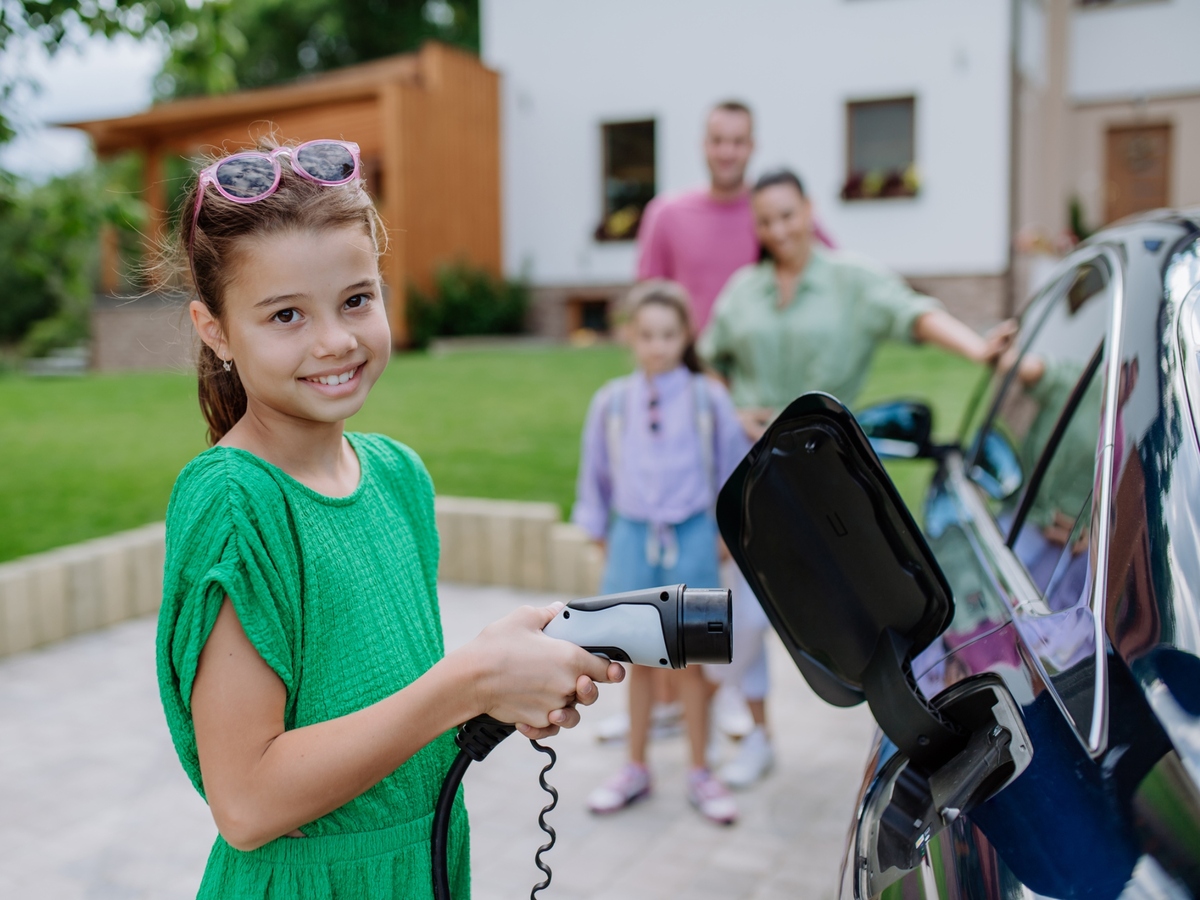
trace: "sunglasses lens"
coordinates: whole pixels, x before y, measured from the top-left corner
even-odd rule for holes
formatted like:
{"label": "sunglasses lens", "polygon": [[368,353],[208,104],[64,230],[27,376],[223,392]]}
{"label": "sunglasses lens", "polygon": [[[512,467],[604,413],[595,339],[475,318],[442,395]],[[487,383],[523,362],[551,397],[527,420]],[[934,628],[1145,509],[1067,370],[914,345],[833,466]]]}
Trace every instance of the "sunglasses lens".
{"label": "sunglasses lens", "polygon": [[353,176],[355,169],[355,159],[348,147],[331,141],[320,141],[303,146],[294,157],[294,164],[317,181],[330,184],[339,184],[347,181]]}
{"label": "sunglasses lens", "polygon": [[270,192],[275,180],[275,165],[269,157],[256,155],[231,158],[221,163],[216,170],[216,179],[222,190],[231,196],[241,199],[252,199],[264,196]]}

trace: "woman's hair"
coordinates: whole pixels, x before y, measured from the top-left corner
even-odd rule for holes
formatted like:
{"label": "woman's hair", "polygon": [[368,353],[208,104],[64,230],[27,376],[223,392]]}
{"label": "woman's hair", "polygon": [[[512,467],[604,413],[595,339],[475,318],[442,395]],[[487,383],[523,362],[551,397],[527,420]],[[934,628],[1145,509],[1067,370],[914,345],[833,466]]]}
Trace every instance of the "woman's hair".
{"label": "woman's hair", "polygon": [[[801,180],[793,171],[785,168],[767,171],[757,179],[752,189],[753,196],[771,187],[782,185],[788,185],[794,188],[802,198],[808,198]],[[766,247],[760,243],[758,259],[759,262],[767,261],[772,258]]]}
{"label": "woman's hair", "polygon": [[624,307],[624,315],[631,323],[639,311],[650,305],[659,305],[677,313],[686,335],[686,342],[681,361],[688,370],[694,373],[701,373],[702,367],[695,349],[695,337],[691,321],[690,298],[686,289],[678,282],[661,278],[656,278],[640,282],[631,289],[625,300]]}
{"label": "woman's hair", "polygon": [[[337,186],[321,185],[295,174],[286,155],[279,156],[281,179],[276,192],[253,203],[233,203],[214,190],[206,190],[193,231],[193,213],[199,188],[197,177],[180,204],[178,238],[168,255],[170,267],[190,281],[198,297],[218,321],[223,321],[225,294],[242,251],[244,238],[298,231],[314,231],[361,224],[378,253],[386,237],[382,222],[360,180]],[[209,444],[216,444],[246,412],[247,398],[234,361],[232,370],[227,372],[214,351],[201,341],[197,358],[199,402],[208,426]],[[260,140],[256,149],[267,152],[281,145],[271,138]],[[200,161],[197,172],[218,157]]]}

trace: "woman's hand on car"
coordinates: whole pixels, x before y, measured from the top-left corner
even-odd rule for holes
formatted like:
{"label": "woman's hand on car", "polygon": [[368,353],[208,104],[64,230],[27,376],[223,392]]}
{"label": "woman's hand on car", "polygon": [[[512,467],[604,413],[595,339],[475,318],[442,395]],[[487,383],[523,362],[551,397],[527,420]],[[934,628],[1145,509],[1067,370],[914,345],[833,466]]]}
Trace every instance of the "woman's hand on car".
{"label": "woman's hand on car", "polygon": [[1019,321],[1010,318],[993,327],[983,336],[984,344],[981,361],[989,365],[996,365],[1004,355],[1013,345],[1019,329]]}

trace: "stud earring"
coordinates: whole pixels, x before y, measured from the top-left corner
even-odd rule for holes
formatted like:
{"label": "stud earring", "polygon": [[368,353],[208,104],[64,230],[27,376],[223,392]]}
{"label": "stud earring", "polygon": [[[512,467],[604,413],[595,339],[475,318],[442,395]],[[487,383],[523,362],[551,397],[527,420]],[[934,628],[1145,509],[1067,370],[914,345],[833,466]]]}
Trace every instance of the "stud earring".
{"label": "stud earring", "polygon": [[223,362],[223,367],[225,372],[230,372],[232,367],[232,361],[229,359],[224,359]]}

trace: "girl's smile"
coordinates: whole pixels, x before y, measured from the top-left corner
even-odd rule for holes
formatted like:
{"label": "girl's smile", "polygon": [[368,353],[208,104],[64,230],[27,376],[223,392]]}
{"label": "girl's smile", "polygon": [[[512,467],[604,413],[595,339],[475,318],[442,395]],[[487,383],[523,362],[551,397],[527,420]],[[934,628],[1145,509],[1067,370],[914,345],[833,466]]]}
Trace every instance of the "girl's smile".
{"label": "girl's smile", "polygon": [[348,368],[343,366],[340,370],[314,375],[305,376],[299,379],[321,390],[325,396],[342,396],[356,390],[364,364],[359,364]]}

